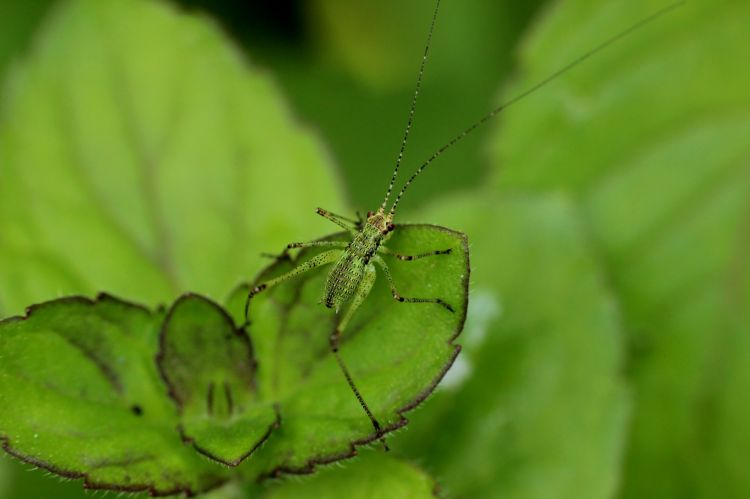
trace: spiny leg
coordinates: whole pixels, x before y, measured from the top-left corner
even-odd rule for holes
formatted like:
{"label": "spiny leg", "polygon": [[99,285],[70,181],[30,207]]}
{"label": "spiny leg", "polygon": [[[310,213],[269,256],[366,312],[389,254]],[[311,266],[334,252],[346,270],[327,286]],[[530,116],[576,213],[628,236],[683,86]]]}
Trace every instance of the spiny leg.
{"label": "spiny leg", "polygon": [[441,299],[439,298],[410,298],[401,296],[397,290],[388,266],[381,256],[375,255],[372,260],[380,266],[388,281],[393,298],[399,302],[412,303],[434,303],[442,306],[451,312],[454,312],[453,307]]}
{"label": "spiny leg", "polygon": [[287,250],[291,249],[308,248],[321,247],[325,247],[346,248],[349,244],[348,242],[340,241],[312,241],[310,242],[299,242],[289,243],[286,247]]}
{"label": "spiny leg", "polygon": [[381,254],[392,256],[399,259],[403,261],[411,261],[431,256],[451,254],[452,250],[451,248],[444,250],[437,250],[423,253],[415,255],[405,255],[393,252],[387,248],[383,246],[381,246],[378,251]]}
{"label": "spiny leg", "polygon": [[323,214],[319,212],[324,212],[330,216],[334,218],[338,219],[344,222],[349,223],[355,226],[361,223],[363,219],[361,215],[358,211],[356,220],[350,217],[334,213],[327,210],[321,208],[317,208],[317,210],[321,215]]}
{"label": "spiny leg", "polygon": [[289,249],[314,248],[319,247],[342,248],[346,248],[349,243],[341,241],[312,241],[310,242],[295,242],[287,244],[280,254],[276,255],[268,253],[262,253],[261,256],[277,259],[287,258]]}
{"label": "spiny leg", "polygon": [[348,223],[352,224],[356,226],[357,222],[342,216],[333,213],[319,207],[316,210],[317,214],[336,224],[353,235],[357,232],[355,228],[346,224]]}
{"label": "spiny leg", "polygon": [[389,449],[385,440],[382,427],[373,414],[354,382],[352,377],[339,352],[339,341],[341,333],[345,328],[356,310],[363,302],[369,294],[376,279],[376,273],[373,264],[368,264],[365,268],[364,276],[349,306],[343,315],[330,337],[330,347],[352,391],[366,414],[370,420],[376,432],[376,436],[380,439],[383,444],[386,451],[390,450]]}
{"label": "spiny leg", "polygon": [[244,311],[245,322],[242,327],[249,325],[249,307],[252,297],[261,292],[280,283],[295,277],[301,274],[326,264],[332,263],[338,259],[341,254],[341,250],[330,250],[319,254],[307,261],[303,263],[286,273],[256,286],[249,291],[245,302]]}

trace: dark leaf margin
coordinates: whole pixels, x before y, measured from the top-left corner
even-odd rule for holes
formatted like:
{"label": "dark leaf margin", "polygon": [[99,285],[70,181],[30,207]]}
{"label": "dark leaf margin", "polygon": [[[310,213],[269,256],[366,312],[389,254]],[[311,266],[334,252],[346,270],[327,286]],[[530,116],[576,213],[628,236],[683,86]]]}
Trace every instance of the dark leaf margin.
{"label": "dark leaf margin", "polygon": [[[179,485],[171,489],[163,490],[156,489],[154,485],[149,483],[122,485],[117,485],[91,480],[89,473],[65,469],[15,450],[11,445],[8,435],[0,434],[0,442],[2,442],[2,449],[9,455],[25,463],[44,470],[64,478],[74,480],[83,480],[83,489],[88,490],[99,490],[126,493],[147,493],[152,497],[165,497],[180,494],[191,497],[218,489],[228,482],[228,477],[217,477],[216,482],[201,490],[193,490],[189,485]],[[32,305],[26,308],[24,316],[14,316],[0,320],[0,327],[7,324],[26,321],[37,311],[47,307],[74,303],[92,307],[101,302],[111,301],[117,304],[136,309],[149,314],[155,313],[144,306],[127,300],[121,299],[105,292],[101,292],[92,299],[84,296],[74,295]],[[164,307],[158,307],[156,313],[162,312]]]}
{"label": "dark leaf margin", "polygon": [[[459,239],[464,257],[464,266],[466,271],[461,282],[463,293],[463,303],[456,309],[456,313],[460,314],[455,331],[446,343],[453,348],[452,354],[444,367],[433,380],[428,387],[419,394],[414,400],[395,411],[400,418],[397,422],[383,427],[382,436],[376,433],[367,436],[350,442],[348,450],[339,454],[313,457],[307,461],[305,465],[298,467],[279,466],[257,477],[257,481],[261,482],[270,479],[278,479],[285,475],[308,475],[314,473],[319,465],[326,465],[356,457],[358,453],[357,448],[377,441],[383,436],[405,427],[409,421],[405,414],[417,407],[431,395],[453,364],[462,348],[460,344],[455,343],[463,330],[467,314],[471,272],[469,244],[467,235],[462,232],[433,224],[419,223],[412,224],[396,224],[396,231],[400,228],[427,228],[437,230],[451,235]],[[279,257],[272,263],[257,273],[252,281],[241,284],[234,289],[227,299],[228,303],[237,292],[250,289],[260,283],[264,276],[285,260],[295,263],[307,251],[303,250],[294,258],[287,254]],[[338,240],[348,240],[352,237],[344,232],[338,232],[318,239],[315,241]]]}
{"label": "dark leaf margin", "polygon": [[[432,224],[401,224],[400,227],[423,227],[438,230],[449,234],[459,239],[463,251],[465,272],[461,280],[463,295],[463,303],[455,309],[459,316],[454,332],[446,342],[454,350],[443,368],[428,386],[411,401],[394,412],[400,417],[398,421],[383,428],[383,434],[391,433],[405,426],[409,421],[405,414],[420,405],[434,390],[451,367],[461,350],[461,345],[455,343],[463,329],[467,314],[470,277],[471,272],[468,239],[464,233]],[[131,493],[145,492],[154,497],[159,497],[182,494],[190,497],[219,488],[229,480],[226,476],[217,477],[216,482],[201,490],[194,490],[189,486],[185,485],[166,490],[158,490],[151,484],[131,484],[124,486],[92,481],[87,473],[63,469],[16,451],[12,448],[7,436],[0,435],[3,449],[10,455],[22,461],[60,476],[71,479],[84,479],[84,489],[97,490],[106,490]],[[356,457],[358,453],[357,448],[377,441],[381,435],[373,434],[350,442],[348,450],[339,454],[318,456],[309,459],[304,466],[296,467],[280,466],[257,477],[257,481],[278,478],[284,475],[302,475],[314,473],[318,466]],[[120,299],[106,293],[99,293],[94,300],[81,296],[71,296],[45,302],[28,307],[24,316],[18,316],[0,320],[0,325],[11,322],[27,320],[37,309],[54,304],[75,302],[93,306],[103,300],[111,300],[123,305],[137,308],[150,314],[156,313],[144,306]],[[226,464],[207,453],[193,442],[178,425],[178,430],[184,442],[191,444],[195,450],[215,462]],[[276,261],[259,272],[251,284],[239,285],[232,294],[253,285],[267,272],[280,263]],[[241,461],[251,455],[270,435],[273,429],[281,424],[281,415],[276,405],[277,423],[264,437]],[[157,370],[165,384],[167,394],[174,402],[173,391],[159,367]],[[344,233],[336,233],[320,239],[324,240],[345,237]],[[165,307],[159,307],[156,312],[164,312]],[[216,305],[222,312],[226,314],[224,307]],[[162,323],[161,331],[166,321],[166,316]],[[185,295],[198,296],[191,293]]]}
{"label": "dark leaf margin", "polygon": [[[199,294],[188,292],[180,296],[170,307],[165,316],[159,331],[159,350],[155,358],[156,365],[160,376],[167,388],[167,394],[180,411],[184,405],[177,395],[174,387],[164,370],[163,361],[165,354],[165,335],[171,318],[178,305],[184,301],[190,299],[198,298],[214,308],[228,323],[233,325],[234,334],[242,339],[248,345],[250,352],[254,354],[252,340],[244,329],[235,325],[234,321],[225,308],[209,298]],[[277,403],[273,405],[276,419],[259,441],[251,448],[240,456],[237,460],[229,461],[225,460],[203,448],[192,438],[186,433],[182,424],[178,424],[177,429],[183,442],[190,445],[199,453],[209,459],[223,465],[230,467],[236,467],[253,454],[270,436],[274,430],[281,426],[281,417]],[[255,371],[258,362],[253,355],[250,360]]]}

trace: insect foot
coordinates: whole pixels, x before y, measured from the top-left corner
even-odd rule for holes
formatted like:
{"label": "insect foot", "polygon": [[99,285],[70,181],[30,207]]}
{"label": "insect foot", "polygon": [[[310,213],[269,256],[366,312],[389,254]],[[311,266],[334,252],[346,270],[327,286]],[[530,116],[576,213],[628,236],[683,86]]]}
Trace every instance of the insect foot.
{"label": "insect foot", "polygon": [[404,297],[394,291],[392,295],[395,300],[404,303],[432,303],[437,304],[443,307],[452,313],[455,312],[454,308],[449,304],[443,300],[438,298],[412,298]]}
{"label": "insect foot", "polygon": [[374,415],[355,384],[349,370],[345,364],[339,353],[339,342],[341,331],[337,326],[329,337],[330,348],[335,357],[338,364],[345,377],[348,384],[362,408],[366,414],[375,430],[375,438],[382,442],[385,451],[390,451],[386,442],[383,429],[381,425]]}
{"label": "insect foot", "polygon": [[444,307],[449,311],[452,313],[454,313],[455,312],[452,306],[440,299],[436,299],[436,303]]}
{"label": "insect foot", "polygon": [[252,289],[250,292],[250,298],[265,290],[268,286],[265,284],[260,284]]}
{"label": "insect foot", "polygon": [[248,327],[251,322],[249,318],[249,308],[251,300],[253,297],[267,288],[267,284],[263,283],[253,288],[248,292],[244,307],[244,315],[245,319],[241,327],[244,329]]}
{"label": "insect foot", "polygon": [[405,255],[394,253],[393,255],[400,260],[405,261],[411,261],[422,258],[430,256],[443,255],[448,255],[452,253],[452,248],[444,250],[438,250],[426,253],[415,255]]}

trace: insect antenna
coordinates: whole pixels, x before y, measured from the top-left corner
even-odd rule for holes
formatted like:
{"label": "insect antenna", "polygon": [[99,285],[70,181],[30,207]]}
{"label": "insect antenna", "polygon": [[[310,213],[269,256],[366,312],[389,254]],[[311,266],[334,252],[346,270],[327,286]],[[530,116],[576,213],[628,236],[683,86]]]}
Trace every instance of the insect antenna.
{"label": "insect antenna", "polygon": [[432,36],[436,22],[440,4],[440,0],[437,0],[433,14],[423,55],[421,62],[417,80],[409,112],[407,124],[405,129],[396,163],[385,198],[382,203],[381,210],[385,211],[389,199],[392,192],[405,151],[408,138],[413,122],[418,98],[421,88],[422,80],[431,44]]}
{"label": "insect antenna", "polygon": [[505,102],[469,126],[436,151],[414,172],[401,189],[389,211],[390,215],[394,215],[399,202],[411,183],[436,159],[451,147],[501,112],[520,101],[569,71],[601,51],[624,38],[633,32],[679,7],[685,4],[685,0],[680,0],[664,7],[631,25],[627,28],[586,52],[540,81]]}

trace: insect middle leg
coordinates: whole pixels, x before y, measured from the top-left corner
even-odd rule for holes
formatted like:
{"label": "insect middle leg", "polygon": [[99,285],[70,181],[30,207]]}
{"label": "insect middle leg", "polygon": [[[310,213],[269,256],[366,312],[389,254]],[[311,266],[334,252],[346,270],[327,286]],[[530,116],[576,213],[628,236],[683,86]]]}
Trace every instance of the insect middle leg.
{"label": "insect middle leg", "polygon": [[440,305],[453,313],[454,311],[453,307],[441,299],[439,298],[425,298],[403,297],[397,290],[388,266],[384,260],[379,255],[375,255],[372,260],[379,265],[385,275],[390,287],[393,298],[399,302],[414,303],[432,303]]}
{"label": "insect middle leg", "polygon": [[308,271],[312,270],[323,265],[335,262],[341,255],[341,250],[334,249],[319,254],[282,275],[259,284],[249,290],[245,303],[244,310],[245,321],[243,327],[249,325],[249,307],[251,299],[259,293],[278,284],[288,280]]}
{"label": "insect middle leg", "polygon": [[349,322],[355,312],[368,296],[376,279],[376,273],[373,264],[368,264],[365,269],[363,278],[349,306],[343,315],[330,337],[330,347],[351,389],[371,423],[376,432],[376,437],[380,439],[383,444],[386,451],[388,447],[384,437],[382,427],[373,414],[354,382],[352,377],[339,352],[339,342],[341,334]]}
{"label": "insect middle leg", "polygon": [[395,257],[403,261],[411,261],[431,256],[451,254],[452,250],[451,248],[444,250],[437,250],[414,255],[405,255],[393,252],[385,247],[381,246],[378,251],[379,253]]}

